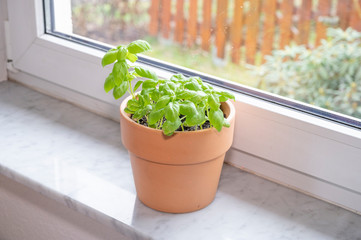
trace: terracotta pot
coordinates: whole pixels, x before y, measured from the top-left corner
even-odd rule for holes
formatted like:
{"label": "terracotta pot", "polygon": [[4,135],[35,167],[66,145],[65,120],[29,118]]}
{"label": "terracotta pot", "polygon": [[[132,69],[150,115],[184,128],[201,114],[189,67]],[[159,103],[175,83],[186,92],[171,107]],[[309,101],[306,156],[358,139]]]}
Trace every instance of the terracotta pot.
{"label": "terracotta pot", "polygon": [[228,129],[224,127],[220,133],[213,128],[203,130],[187,132],[176,132],[171,136],[165,136],[162,131],[143,126],[134,122],[124,110],[129,99],[129,97],[122,102],[120,109],[121,121],[121,136],[123,144],[129,151],[138,198],[146,205],[154,209],[165,212],[180,213],[195,211],[205,207],[211,203],[215,196],[226,151],[230,148],[233,138],[235,115],[235,110],[233,104],[229,101],[222,103],[222,109],[231,125]]}

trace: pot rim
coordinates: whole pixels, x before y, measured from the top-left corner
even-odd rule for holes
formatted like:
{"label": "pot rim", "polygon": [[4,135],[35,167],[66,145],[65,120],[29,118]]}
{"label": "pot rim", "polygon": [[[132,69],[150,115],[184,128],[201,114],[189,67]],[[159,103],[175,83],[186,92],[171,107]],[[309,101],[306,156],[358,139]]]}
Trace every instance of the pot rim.
{"label": "pot rim", "polygon": [[[140,127],[144,128],[144,130],[159,132],[163,133],[164,132],[160,129],[156,129],[146,126],[139,124],[132,119],[130,118],[130,114],[126,113],[124,110],[126,107],[127,103],[132,97],[133,96],[129,96],[123,100],[120,106],[120,112],[123,117],[126,121],[131,122],[131,124],[135,124]],[[175,131],[173,135],[178,134],[196,134],[202,132],[213,131],[217,131],[214,127],[210,127],[210,128],[200,130],[192,131]],[[225,101],[227,102],[221,102],[221,104],[223,103],[228,105],[230,110],[229,113],[229,114],[226,119],[230,121],[232,119],[235,117],[235,108],[231,101],[229,100]]]}

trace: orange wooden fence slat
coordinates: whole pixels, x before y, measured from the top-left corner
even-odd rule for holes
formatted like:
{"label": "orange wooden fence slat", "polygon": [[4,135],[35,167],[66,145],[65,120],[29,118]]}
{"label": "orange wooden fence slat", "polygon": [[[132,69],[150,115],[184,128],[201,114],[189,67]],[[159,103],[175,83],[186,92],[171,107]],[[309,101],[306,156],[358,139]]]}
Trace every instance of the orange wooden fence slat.
{"label": "orange wooden fence slat", "polygon": [[152,0],[151,3],[151,5],[149,9],[150,19],[149,30],[149,34],[155,36],[158,34],[159,20],[159,8],[160,0]]}
{"label": "orange wooden fence slat", "polygon": [[331,0],[319,0],[318,5],[317,21],[316,26],[316,41],[315,43],[317,47],[320,43],[321,39],[327,38],[326,37],[326,33],[327,25],[321,21],[320,21],[322,17],[329,16],[331,8]]}
{"label": "orange wooden fence slat", "polygon": [[227,16],[228,4],[228,0],[217,0],[217,4],[216,25],[216,39],[217,57],[222,58],[224,58],[225,54],[226,34],[226,24]]}
{"label": "orange wooden fence slat", "polygon": [[189,3],[189,13],[187,29],[188,31],[188,38],[187,36],[188,42],[187,40],[188,44],[189,47],[193,45],[195,42],[197,35],[197,26],[198,10],[197,6],[198,4],[198,0],[191,0]]}
{"label": "orange wooden fence slat", "polygon": [[[241,49],[244,41],[245,53],[245,59],[247,63],[254,64],[256,59],[259,43],[262,56],[269,55],[272,51],[279,28],[279,50],[291,43],[293,36],[298,44],[309,44],[310,33],[316,33],[315,44],[319,46],[321,39],[326,38],[327,23],[320,21],[321,17],[331,16],[333,4],[336,4],[336,13],[339,18],[339,26],[344,29],[349,26],[361,32],[361,0],[246,0],[187,0],[188,6],[185,13],[185,0],[151,0],[149,11],[150,18],[149,29],[149,34],[153,36],[160,34],[164,38],[170,39],[174,27],[174,42],[185,43],[189,46],[193,46],[197,41],[198,34],[201,41],[201,46],[203,50],[209,51],[212,43],[212,34],[214,33],[217,58],[225,58],[227,41],[232,47],[230,54],[233,62],[239,64],[242,59]],[[215,26],[212,21],[212,7],[216,8]],[[172,2],[176,8],[173,18],[171,12]],[[317,10],[313,16],[312,4],[317,4]],[[311,29],[311,22],[315,16],[315,29]],[[232,18],[230,22],[228,27],[228,15],[231,10]],[[198,23],[199,10],[202,14],[202,21]],[[296,13],[295,5],[298,1],[300,5]],[[249,9],[245,14],[243,7],[248,5]],[[298,32],[292,22],[296,20]],[[233,9],[228,9],[231,2]],[[278,16],[278,5],[280,16]],[[228,40],[228,29],[230,33]],[[185,18],[188,15],[187,23]],[[197,8],[202,6],[202,10]]]}
{"label": "orange wooden fence slat", "polygon": [[350,12],[351,2],[352,0],[338,0],[337,7],[337,15],[339,18],[339,25],[342,29],[346,29],[348,25],[349,21]]}
{"label": "orange wooden fence slat", "polygon": [[209,51],[210,47],[211,32],[212,24],[212,17],[211,13],[212,7],[212,0],[203,0],[203,18],[201,26],[201,31],[202,45],[202,49],[206,51]]}
{"label": "orange wooden fence slat", "polygon": [[282,17],[279,22],[280,22],[280,35],[279,48],[282,49],[290,43],[291,39],[291,38],[292,19],[294,6],[293,0],[283,0],[280,6],[281,10]]}
{"label": "orange wooden fence slat", "polygon": [[171,0],[162,0],[161,11],[161,19],[162,25],[161,23],[162,29],[162,36],[167,39],[169,38],[170,34],[170,28],[171,10]]}
{"label": "orange wooden fence slat", "polygon": [[[273,41],[275,32],[276,14],[277,0],[266,0],[268,1],[264,1],[263,10],[265,16],[264,21],[263,36],[263,40],[261,52],[262,52],[262,56],[268,55],[271,53],[273,46]],[[264,59],[263,57],[263,61],[264,63]]]}
{"label": "orange wooden fence slat", "polygon": [[175,27],[174,40],[179,43],[183,43],[184,35],[184,0],[177,0],[176,6],[177,12],[176,10],[175,21],[176,25]]}
{"label": "orange wooden fence slat", "polygon": [[310,28],[311,18],[312,0],[303,0],[300,8],[299,15],[298,30],[297,43],[300,44],[308,44]]}
{"label": "orange wooden fence slat", "polygon": [[260,0],[253,0],[249,1],[250,8],[246,16],[246,20],[247,30],[245,43],[246,49],[246,62],[252,64],[256,63],[255,62],[255,57],[257,50],[257,36],[259,29],[259,18]]}
{"label": "orange wooden fence slat", "polygon": [[234,6],[233,21],[231,27],[231,34],[232,54],[232,62],[236,63],[237,65],[240,61],[241,55],[241,45],[242,41],[243,15],[243,8],[244,0],[234,0]]}
{"label": "orange wooden fence slat", "polygon": [[351,10],[349,26],[358,31],[361,31],[361,0],[352,0],[352,10]]}

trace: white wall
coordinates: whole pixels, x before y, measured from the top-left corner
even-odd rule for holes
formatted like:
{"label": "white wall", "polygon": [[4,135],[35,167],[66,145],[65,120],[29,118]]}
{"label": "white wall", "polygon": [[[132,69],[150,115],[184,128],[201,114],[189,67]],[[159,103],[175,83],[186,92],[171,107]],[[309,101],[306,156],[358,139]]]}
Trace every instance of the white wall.
{"label": "white wall", "polygon": [[0,82],[3,81],[7,80],[6,61],[6,54],[5,43],[4,24],[4,20],[6,20],[7,16],[6,8],[7,10],[6,4],[6,0],[0,0]]}
{"label": "white wall", "polygon": [[0,175],[0,239],[13,240],[62,240],[66,239],[87,240],[98,240],[103,239],[116,240],[129,239],[115,230],[101,224],[92,219],[74,211],[58,203],[39,194],[28,188],[5,177]]}

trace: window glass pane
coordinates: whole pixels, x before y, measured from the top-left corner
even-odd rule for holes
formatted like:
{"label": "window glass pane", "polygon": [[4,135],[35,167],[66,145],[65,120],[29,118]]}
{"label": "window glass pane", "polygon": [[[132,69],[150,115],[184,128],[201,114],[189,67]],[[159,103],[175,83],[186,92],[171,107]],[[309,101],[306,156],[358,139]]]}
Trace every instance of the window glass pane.
{"label": "window glass pane", "polygon": [[350,116],[361,120],[361,0],[150,0],[53,0],[50,31],[64,33],[71,36],[78,36],[114,45],[125,44],[137,39],[146,39],[151,45],[153,50],[147,53],[148,56],[246,85]]}

